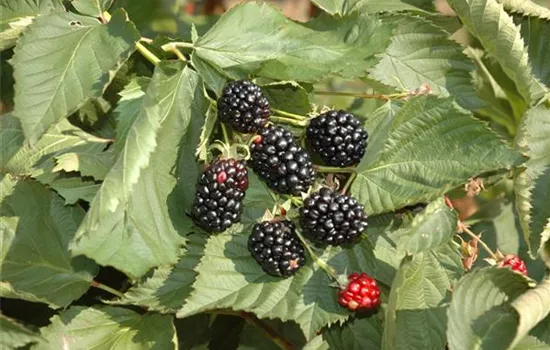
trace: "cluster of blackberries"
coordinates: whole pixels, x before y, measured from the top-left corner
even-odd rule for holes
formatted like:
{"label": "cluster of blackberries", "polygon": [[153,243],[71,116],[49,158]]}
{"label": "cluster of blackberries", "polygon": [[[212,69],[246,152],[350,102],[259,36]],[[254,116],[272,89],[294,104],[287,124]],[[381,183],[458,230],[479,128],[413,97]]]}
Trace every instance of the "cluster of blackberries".
{"label": "cluster of blackberries", "polygon": [[[221,121],[230,125],[234,130],[245,133],[255,133],[252,139],[248,164],[265,182],[273,190],[282,194],[298,195],[309,190],[315,179],[316,171],[310,156],[299,144],[291,132],[279,126],[267,125],[271,112],[269,102],[259,87],[249,81],[234,81],[227,84],[218,100],[218,116]],[[248,184],[246,167],[243,162],[232,159],[219,159],[209,166],[199,179],[192,215],[199,226],[210,232],[221,232],[240,220],[243,198]],[[353,198],[324,188],[306,198],[300,212],[300,225],[304,232],[311,240],[322,244],[337,245],[353,242],[367,227],[365,209]],[[365,153],[368,135],[357,118],[344,111],[328,111],[311,120],[306,130],[306,141],[312,151],[327,165],[342,167],[357,164]],[[296,234],[294,224],[286,220],[273,220],[256,224],[249,238],[248,247],[252,255],[266,272],[272,275],[285,277],[293,275],[305,262],[304,247]]]}

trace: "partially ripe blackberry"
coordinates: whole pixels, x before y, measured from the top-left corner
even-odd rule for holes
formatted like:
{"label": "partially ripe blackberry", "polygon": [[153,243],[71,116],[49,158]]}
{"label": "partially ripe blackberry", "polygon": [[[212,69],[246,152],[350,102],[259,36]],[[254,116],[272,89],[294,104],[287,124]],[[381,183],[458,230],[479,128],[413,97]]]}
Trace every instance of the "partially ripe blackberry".
{"label": "partially ripe blackberry", "polygon": [[308,141],[314,153],[318,154],[321,159],[328,165],[342,167],[350,166],[359,163],[365,152],[367,144],[368,135],[361,125],[360,121],[353,115],[342,110],[337,111],[331,110],[312,119],[307,128],[306,135]]}
{"label": "partially ripe blackberry", "polygon": [[309,155],[302,147],[300,147],[290,132],[281,127],[270,125],[260,130],[259,134],[251,145],[250,150],[251,156],[249,164],[267,184],[271,188],[279,193],[290,194],[298,194],[301,192],[306,192],[313,182],[315,178],[316,173]]}
{"label": "partially ripe blackberry", "polygon": [[222,122],[230,124],[235,130],[245,133],[253,133],[264,126],[267,122],[271,114],[269,102],[266,97],[264,97],[260,87],[247,80],[233,81],[227,84],[224,88],[221,96],[218,100],[218,117]]}
{"label": "partially ripe blackberry", "polygon": [[298,238],[295,233],[295,225],[288,220],[257,223],[254,227],[248,241],[248,248],[252,255],[266,273],[271,275],[287,277],[295,274],[305,263],[305,258],[304,247]]}
{"label": "partially ripe blackberry", "polygon": [[507,254],[501,262],[500,265],[502,267],[509,267],[514,271],[522,274],[526,276],[528,275],[528,273],[527,268],[523,260],[516,255],[512,254]]}
{"label": "partially ripe blackberry", "polygon": [[346,286],[338,292],[338,303],[351,311],[362,312],[368,311],[374,309],[379,306],[381,302],[380,297],[380,290],[376,281],[365,273],[353,273],[348,276],[348,282]]}
{"label": "partially ripe blackberry", "polygon": [[333,191],[327,188],[322,188],[319,192],[315,192],[304,201],[304,205],[300,210],[300,224],[303,231],[311,240],[318,243],[332,245],[336,246],[341,244],[353,242],[367,227],[367,215],[364,211],[364,206],[358,203],[355,198]]}
{"label": "partially ripe blackberry", "polygon": [[205,170],[200,177],[196,189],[195,198],[192,211],[192,215],[196,223],[205,230],[209,232],[221,232],[225,230],[235,223],[239,222],[243,209],[242,200],[248,185],[248,172],[243,162],[232,159],[218,159]]}

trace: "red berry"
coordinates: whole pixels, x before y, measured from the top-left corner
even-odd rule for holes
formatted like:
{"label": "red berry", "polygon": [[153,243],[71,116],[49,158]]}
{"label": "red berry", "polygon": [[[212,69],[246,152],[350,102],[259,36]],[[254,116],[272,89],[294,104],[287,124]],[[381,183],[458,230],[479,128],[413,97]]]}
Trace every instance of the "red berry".
{"label": "red berry", "polygon": [[262,143],[263,137],[260,135],[256,135],[252,141],[253,143],[258,144]]}
{"label": "red berry", "polygon": [[528,273],[525,263],[516,255],[510,254],[506,255],[500,266],[504,267],[508,266],[512,269],[511,270],[515,271],[524,275],[527,275]]}
{"label": "red berry", "polygon": [[221,171],[221,172],[217,174],[216,180],[218,184],[220,184],[224,183],[227,179],[227,173],[225,171]]}
{"label": "red berry", "polygon": [[376,281],[365,273],[353,273],[348,276],[348,283],[345,289],[343,289],[338,292],[338,303],[351,311],[355,311],[359,312],[366,311],[376,308],[380,305],[380,291]]}

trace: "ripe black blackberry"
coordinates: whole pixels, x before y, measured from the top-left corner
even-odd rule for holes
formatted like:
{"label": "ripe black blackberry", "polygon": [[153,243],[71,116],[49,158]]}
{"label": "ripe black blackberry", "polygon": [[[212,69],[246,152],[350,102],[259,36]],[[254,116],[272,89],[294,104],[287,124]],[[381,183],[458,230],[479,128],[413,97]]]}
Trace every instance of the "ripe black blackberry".
{"label": "ripe black blackberry", "polygon": [[239,222],[243,210],[242,201],[248,186],[248,172],[243,162],[233,159],[218,159],[205,170],[200,177],[196,189],[195,198],[192,211],[192,215],[196,223],[208,232],[221,232],[227,229],[234,223]]}
{"label": "ripe black blackberry", "polygon": [[282,276],[287,277],[295,274],[305,263],[305,258],[304,247],[298,238],[295,233],[295,225],[291,222],[287,220],[281,221],[267,221],[254,225],[253,229],[248,241],[248,248],[252,255],[266,273],[276,276]]}
{"label": "ripe black blackberry", "polygon": [[218,116],[221,121],[230,124],[235,130],[245,133],[254,133],[266,124],[271,114],[269,102],[266,97],[264,97],[260,87],[247,80],[233,81],[227,84],[224,88],[221,96],[218,100]]}
{"label": "ripe black blackberry", "polygon": [[270,125],[260,130],[259,134],[250,147],[251,158],[249,164],[267,184],[271,188],[279,193],[290,194],[298,194],[301,192],[306,192],[315,179],[315,170],[311,161],[310,157],[304,149],[298,145],[291,133],[283,128]]}
{"label": "ripe black blackberry", "polygon": [[328,165],[342,167],[358,164],[365,153],[368,136],[367,132],[363,129],[359,120],[353,115],[342,110],[337,111],[331,110],[318,116],[311,120],[306,131],[306,137],[313,151]]}
{"label": "ripe black blackberry", "polygon": [[355,198],[333,191],[327,188],[323,188],[319,191],[314,193],[304,201],[304,205],[300,210],[300,224],[303,231],[310,239],[318,243],[326,244],[335,246],[354,241],[367,227],[367,215],[364,211],[364,206],[358,203]]}

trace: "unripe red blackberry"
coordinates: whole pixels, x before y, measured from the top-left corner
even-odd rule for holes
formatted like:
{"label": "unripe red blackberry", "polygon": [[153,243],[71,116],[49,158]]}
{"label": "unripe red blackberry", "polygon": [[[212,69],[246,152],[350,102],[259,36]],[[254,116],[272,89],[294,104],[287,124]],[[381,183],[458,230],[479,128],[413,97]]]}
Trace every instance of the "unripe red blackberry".
{"label": "unripe red blackberry", "polygon": [[333,191],[327,188],[322,188],[321,190],[312,194],[304,201],[304,205],[300,210],[300,224],[303,231],[312,241],[323,244],[336,245],[353,242],[367,227],[367,215],[364,211],[364,206],[358,203],[355,198]]}
{"label": "unripe red blackberry", "polygon": [[353,273],[348,276],[348,282],[346,286],[338,292],[338,303],[351,311],[362,312],[371,310],[379,306],[381,302],[380,297],[380,291],[376,281],[365,273]]}
{"label": "unripe red blackberry", "polygon": [[243,162],[232,159],[218,159],[205,170],[200,177],[196,188],[196,192],[192,212],[193,218],[198,225],[208,232],[221,232],[225,230],[235,223],[239,222],[243,209],[242,200],[248,185],[248,172]]}
{"label": "unripe red blackberry", "polygon": [[227,84],[224,88],[221,96],[218,100],[218,116],[221,121],[229,124],[237,131],[245,133],[253,133],[264,126],[267,122],[271,114],[269,102],[262,92],[260,87],[247,80],[233,81]]}
{"label": "unripe red blackberry", "polygon": [[311,120],[306,130],[306,137],[314,153],[318,154],[326,165],[342,167],[350,166],[359,163],[365,152],[367,144],[368,135],[357,118],[353,115],[342,110],[337,111],[331,110],[316,117]]}
{"label": "unripe red blackberry", "polygon": [[295,274],[305,263],[305,259],[304,247],[298,238],[295,233],[295,225],[286,219],[281,221],[267,221],[254,225],[253,229],[248,241],[248,248],[254,258],[261,266],[264,271],[271,275],[287,277]]}
{"label": "unripe red blackberry", "polygon": [[499,265],[503,267],[510,267],[511,269],[512,270],[527,276],[528,274],[527,268],[524,262],[519,257],[519,256],[511,254],[507,254]]}
{"label": "unripe red blackberry", "polygon": [[290,132],[281,127],[270,125],[260,130],[259,134],[251,145],[250,148],[251,157],[248,163],[252,168],[266,183],[270,188],[280,193],[297,195],[301,192],[306,192],[313,182],[315,178],[316,173],[312,163],[310,157],[304,149],[300,147]]}

